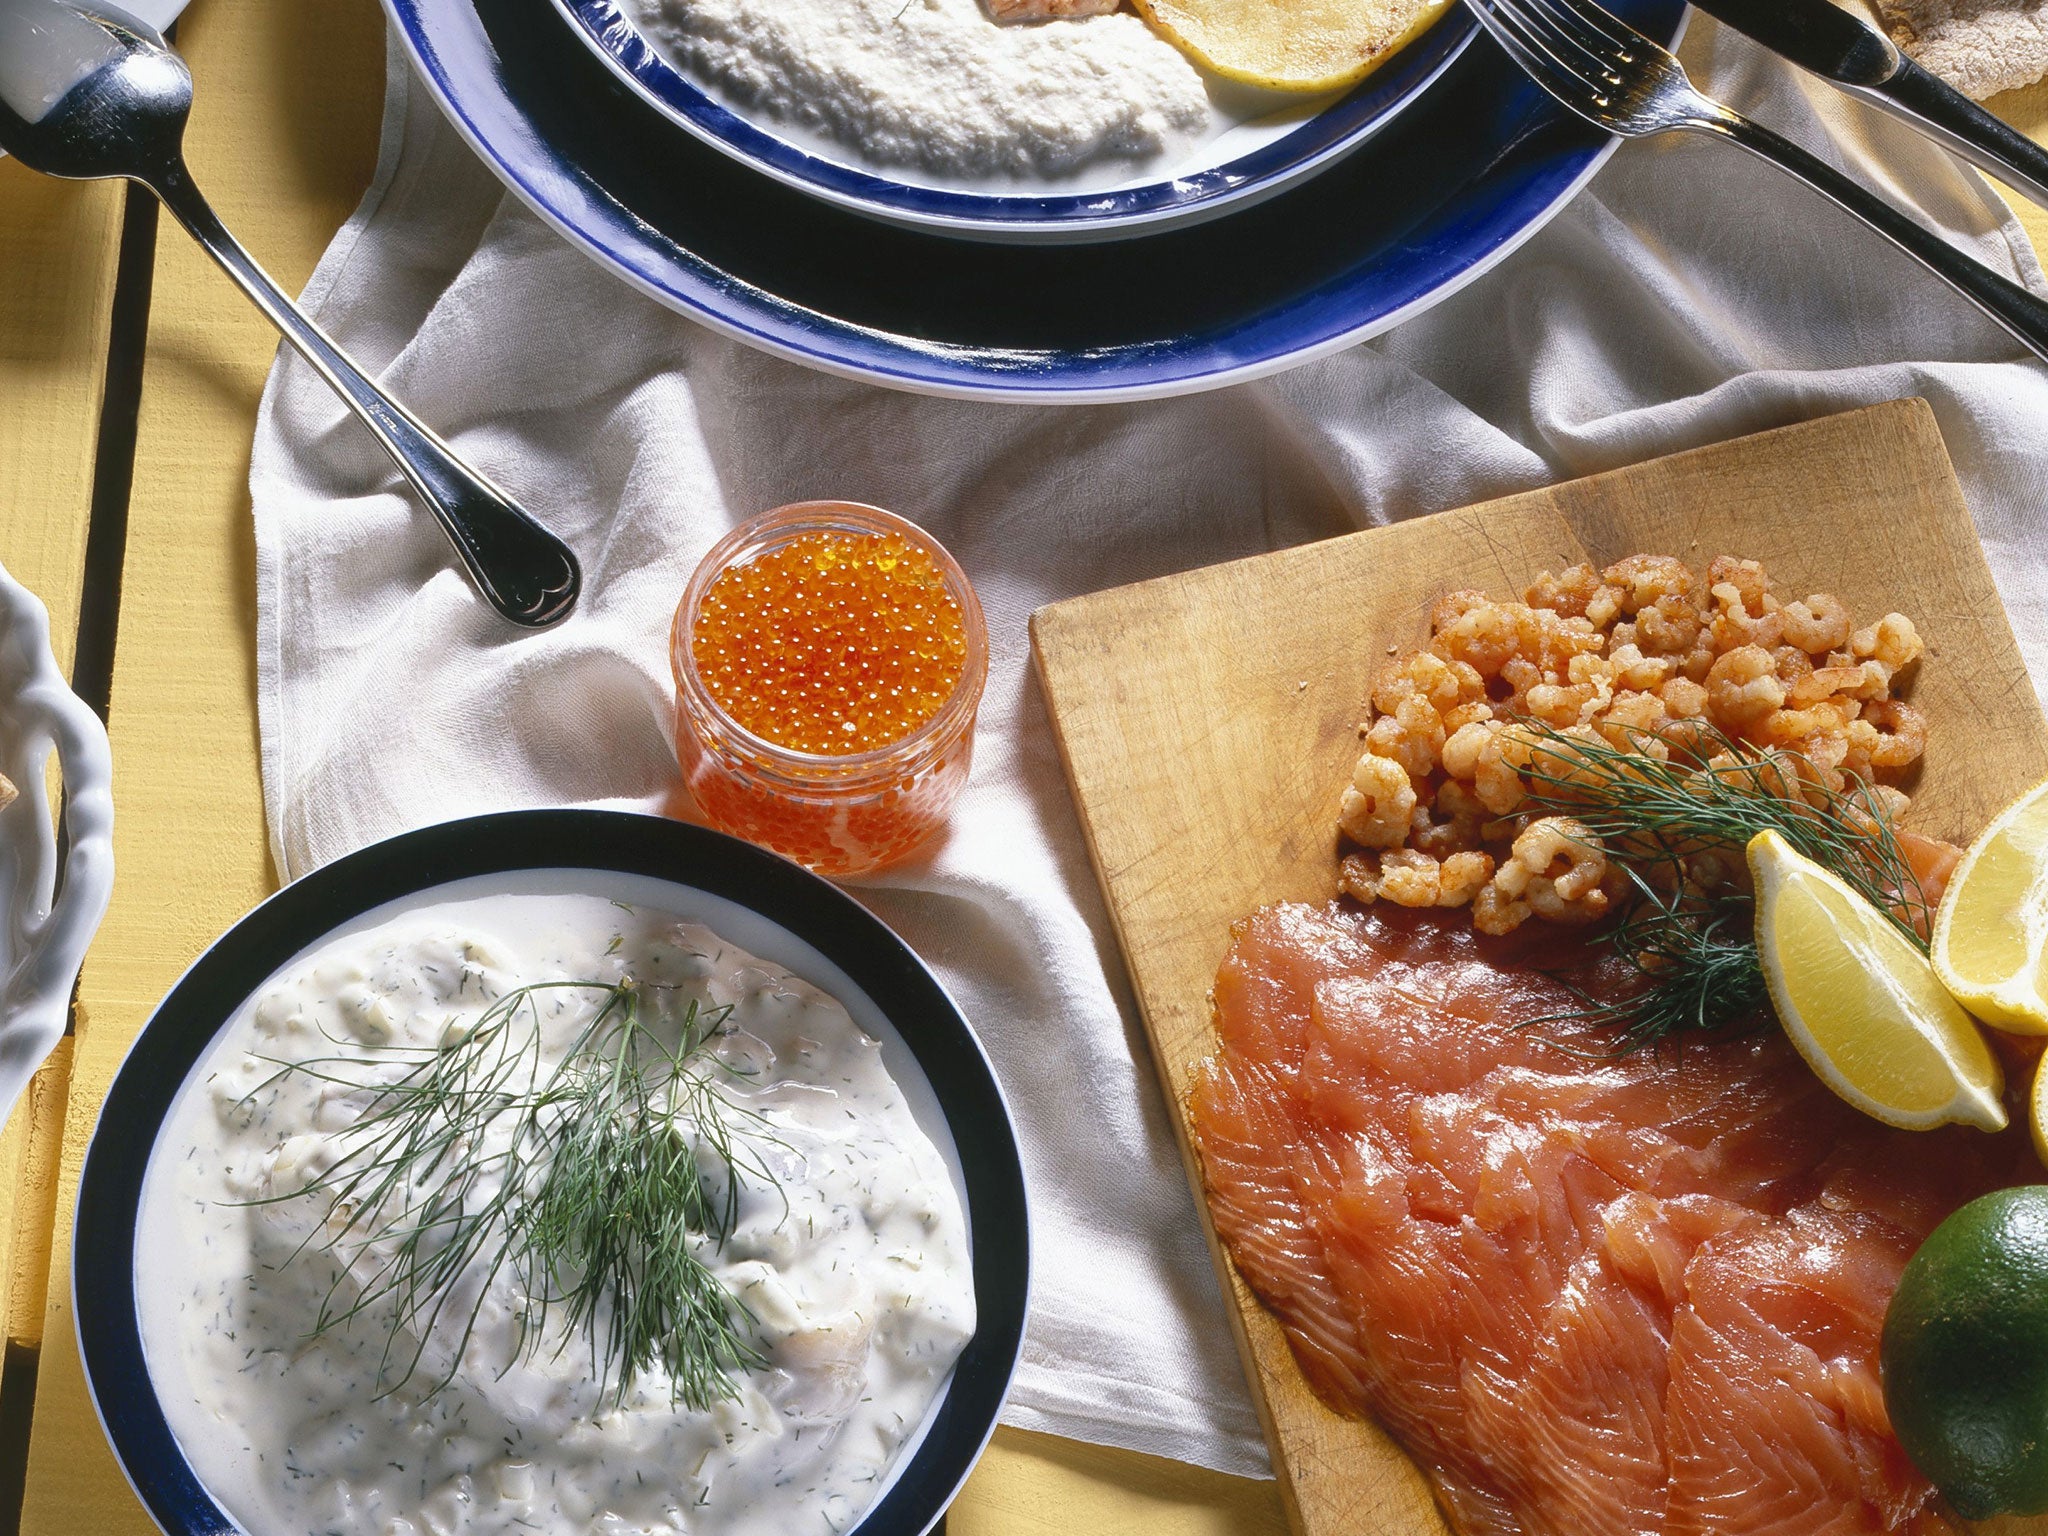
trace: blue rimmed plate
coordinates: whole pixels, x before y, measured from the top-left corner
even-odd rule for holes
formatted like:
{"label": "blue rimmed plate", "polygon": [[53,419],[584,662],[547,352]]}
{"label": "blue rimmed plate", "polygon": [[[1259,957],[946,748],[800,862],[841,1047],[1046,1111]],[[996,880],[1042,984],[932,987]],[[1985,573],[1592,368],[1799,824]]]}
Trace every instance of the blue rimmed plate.
{"label": "blue rimmed plate", "polygon": [[[451,121],[516,195],[603,266],[656,299],[739,340],[828,371],[898,388],[969,398],[1083,402],[1150,398],[1237,383],[1343,348],[1420,312],[1501,261],[1569,200],[1611,152],[1615,141],[1563,112],[1491,45],[1468,47],[1423,95],[1353,154],[1244,213],[1139,239],[1087,245],[976,244],[894,226],[837,209],[757,174],[674,127],[579,44],[549,0],[385,0],[404,48]],[[1684,0],[1617,0],[1616,9],[1660,41],[1677,39]]]}
{"label": "blue rimmed plate", "polygon": [[341,859],[290,885],[248,915],[198,959],[154,1013],[113,1082],[87,1154],[77,1202],[72,1283],[80,1348],[98,1414],[124,1470],[149,1513],[170,1536],[228,1536],[242,1530],[195,1474],[171,1429],[153,1382],[136,1297],[151,1258],[137,1243],[138,1216],[160,1128],[223,1028],[272,977],[342,928],[436,901],[535,890],[604,895],[711,924],[744,947],[827,989],[876,1035],[921,1124],[952,1165],[969,1225],[978,1322],[921,1434],[850,1536],[916,1536],[937,1521],[988,1442],[1018,1359],[1028,1307],[1028,1218],[1021,1160],[1004,1096],[973,1032],[941,986],[907,946],[851,896],[794,864],[724,834],[664,819],[613,812],[544,810],[477,817],[404,834]]}
{"label": "blue rimmed plate", "polygon": [[939,232],[979,238],[1060,241],[1101,240],[1173,227],[1249,207],[1352,152],[1428,88],[1476,36],[1477,25],[1455,4],[1365,81],[1337,98],[1311,100],[1211,82],[1219,113],[1234,126],[1181,163],[1164,166],[1149,180],[1113,170],[1045,190],[991,190],[966,181],[922,180],[863,163],[855,153],[796,138],[788,129],[707,93],[650,43],[619,0],[554,0],[555,7],[625,84],[663,115],[699,139],[775,180],[855,212]]}

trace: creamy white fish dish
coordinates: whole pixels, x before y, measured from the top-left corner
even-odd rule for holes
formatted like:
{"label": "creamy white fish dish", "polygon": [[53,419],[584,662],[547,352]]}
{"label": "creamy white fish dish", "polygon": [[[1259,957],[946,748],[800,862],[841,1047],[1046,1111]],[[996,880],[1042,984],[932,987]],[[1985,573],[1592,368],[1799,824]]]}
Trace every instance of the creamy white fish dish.
{"label": "creamy white fish dish", "polygon": [[421,1536],[518,1533],[750,1535],[846,1531],[884,1488],[976,1325],[966,1224],[952,1176],[869,1037],[834,998],[694,924],[591,896],[502,895],[416,912],[329,943],[268,986],[229,1024],[164,1125],[145,1188],[136,1285],[150,1370],[173,1430],[209,1492],[251,1532]]}
{"label": "creamy white fish dish", "polygon": [[999,25],[980,0],[622,0],[641,32],[685,74],[747,115],[822,138],[864,162],[935,178],[1002,180],[1054,179],[1108,164],[1139,170],[1187,149],[1221,126],[1201,71],[1135,14],[1064,5],[1036,13],[1060,18]]}

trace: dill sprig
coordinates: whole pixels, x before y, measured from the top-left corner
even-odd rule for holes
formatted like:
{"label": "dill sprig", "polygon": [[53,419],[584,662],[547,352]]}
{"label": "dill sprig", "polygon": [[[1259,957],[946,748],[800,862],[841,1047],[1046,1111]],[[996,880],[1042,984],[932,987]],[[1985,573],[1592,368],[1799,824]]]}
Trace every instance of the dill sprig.
{"label": "dill sprig", "polygon": [[[647,988],[629,978],[616,984],[567,980],[520,987],[494,1002],[469,1024],[451,1023],[439,1048],[386,1048],[368,1060],[412,1059],[395,1081],[363,1080],[364,1057],[335,1055],[287,1063],[253,1094],[295,1072],[366,1095],[365,1111],[338,1136],[344,1148],[329,1168],[271,1202],[325,1194],[326,1214],[297,1252],[317,1243],[340,1265],[310,1332],[316,1337],[378,1313],[389,1323],[377,1374],[383,1396],[412,1381],[438,1334],[451,1362],[426,1393],[447,1387],[467,1350],[496,1277],[508,1271],[520,1296],[519,1341],[504,1369],[539,1352],[555,1307],[565,1322],[555,1353],[580,1336],[588,1346],[601,1393],[620,1406],[635,1378],[658,1365],[671,1379],[673,1400],[697,1410],[737,1396],[732,1373],[765,1363],[752,1338],[753,1316],[696,1254],[693,1239],[722,1243],[735,1228],[745,1181],[776,1182],[750,1145],[766,1122],[732,1102],[718,1086],[724,1067],[708,1049],[730,1010],[687,1005],[672,1042],[642,1015]],[[542,1001],[555,993],[599,993],[598,1007],[553,1068],[542,1069]]]}
{"label": "dill sprig", "polygon": [[[1617,1026],[1617,1050],[1625,1053],[1689,1029],[1719,1029],[1758,1016],[1769,998],[1754,940],[1754,897],[1739,876],[1748,842],[1760,831],[1772,830],[1858,891],[1924,954],[1931,906],[1898,838],[1888,804],[1872,785],[1851,773],[1844,788],[1832,789],[1805,754],[1744,743],[1703,722],[1682,749],[1650,732],[1625,731],[1622,744],[1524,718],[1515,722],[1536,743],[1524,777],[1532,811],[1575,819],[1629,875],[1635,897],[1600,938],[1641,980],[1616,998],[1596,998],[1574,987],[1583,1006],[1530,1023]],[[1665,759],[1649,754],[1654,742],[1670,753]]]}
{"label": "dill sprig", "polygon": [[1524,774],[1533,808],[1574,818],[1624,861],[1663,861],[1708,849],[1743,850],[1759,831],[1776,830],[1801,853],[1835,873],[1888,917],[1906,938],[1925,954],[1924,925],[1932,910],[1897,837],[1888,805],[1869,783],[1850,773],[1845,789],[1831,789],[1804,753],[1758,748],[1702,723],[1690,747],[1665,761],[1647,754],[1655,733],[1623,731],[1626,747],[1600,737],[1573,735],[1541,721],[1518,720],[1517,725],[1536,739],[1533,760]]}
{"label": "dill sprig", "polygon": [[1681,883],[1653,884],[1632,867],[1622,866],[1636,888],[1636,899],[1597,941],[1612,948],[1638,979],[1618,996],[1600,997],[1567,978],[1558,978],[1577,998],[1578,1007],[1526,1021],[1524,1028],[1538,1029],[1563,1023],[1579,1028],[1611,1027],[1616,1031],[1609,1055],[1624,1055],[1687,1031],[1717,1031],[1761,1020],[1769,998],[1753,937],[1754,903],[1748,895],[1728,890],[1709,895],[1686,894]]}

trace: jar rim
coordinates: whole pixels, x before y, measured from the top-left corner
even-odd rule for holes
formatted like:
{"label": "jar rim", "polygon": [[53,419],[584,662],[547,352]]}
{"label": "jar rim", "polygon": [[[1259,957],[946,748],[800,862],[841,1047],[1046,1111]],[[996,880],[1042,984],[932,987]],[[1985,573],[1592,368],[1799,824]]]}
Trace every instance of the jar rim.
{"label": "jar rim", "polygon": [[[937,741],[950,739],[978,708],[987,678],[988,646],[985,618],[977,594],[958,562],[937,538],[910,520],[869,503],[824,499],[785,504],[742,521],[717,541],[696,566],[671,626],[671,662],[677,684],[746,752],[768,766],[798,774],[858,775],[862,770],[894,768]],[[960,673],[946,699],[928,720],[897,740],[865,752],[835,755],[794,749],[760,736],[735,719],[704,684],[694,654],[694,618],[713,582],[733,567],[802,534],[816,531],[898,534],[929,553],[961,610],[968,650]]]}

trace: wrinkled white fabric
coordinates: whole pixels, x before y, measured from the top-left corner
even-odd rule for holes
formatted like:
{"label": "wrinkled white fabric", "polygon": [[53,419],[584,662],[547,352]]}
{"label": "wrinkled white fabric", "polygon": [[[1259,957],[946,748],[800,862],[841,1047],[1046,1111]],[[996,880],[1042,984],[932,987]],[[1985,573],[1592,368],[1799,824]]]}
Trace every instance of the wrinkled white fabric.
{"label": "wrinkled white fabric", "polygon": [[[589,577],[581,611],[554,632],[516,635],[480,604],[388,464],[305,368],[287,356],[270,380],[254,451],[264,789],[279,872],[290,878],[374,839],[455,815],[542,804],[664,808],[677,792],[665,631],[692,564],[736,520],[784,502],[830,496],[878,503],[924,522],[958,555],[985,600],[993,655],[973,778],[943,845],[858,892],[936,966],[986,1040],[1019,1118],[1035,1206],[1035,1312],[1009,1422],[1247,1473],[1265,1470],[1264,1453],[1186,1183],[1028,663],[1027,615],[1054,598],[1433,511],[1869,402],[1916,394],[1932,400],[2029,659],[2048,658],[2040,521],[2048,374],[1923,271],[1771,168],[1707,141],[1629,144],[1563,216],[1489,277],[1383,339],[1261,383],[1158,404],[1049,408],[939,402],[832,379],[747,349],[646,302],[586,261],[501,190],[395,67],[383,165],[365,203],[318,268],[308,299],[343,343],[574,544]],[[2042,285],[2026,240],[1987,186],[1905,131],[1699,22],[1687,50],[1697,78],[1919,210],[1982,260]]]}

